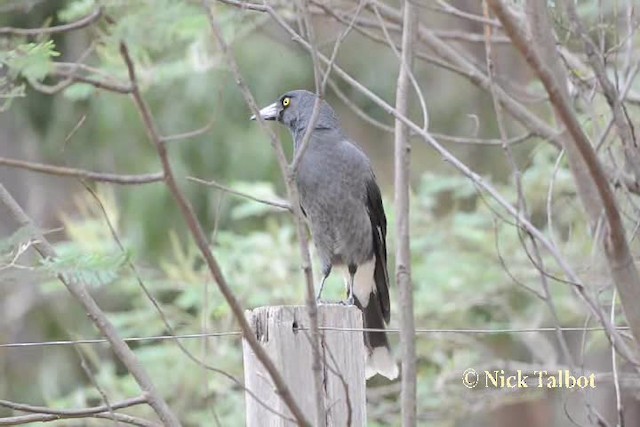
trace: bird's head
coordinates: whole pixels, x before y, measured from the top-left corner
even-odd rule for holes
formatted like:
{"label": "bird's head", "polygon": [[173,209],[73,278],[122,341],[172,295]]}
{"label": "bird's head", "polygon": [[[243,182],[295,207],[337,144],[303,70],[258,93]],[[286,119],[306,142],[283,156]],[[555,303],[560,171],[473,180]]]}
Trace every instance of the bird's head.
{"label": "bird's head", "polygon": [[[281,95],[277,101],[261,109],[259,113],[263,120],[271,120],[280,122],[286,126],[295,134],[305,130],[311,120],[317,95],[311,92],[304,90],[295,90]],[[319,106],[320,110],[315,123],[315,129],[328,129],[339,128],[339,123],[336,115],[334,111],[326,101],[322,100]],[[255,121],[255,115],[250,118]]]}

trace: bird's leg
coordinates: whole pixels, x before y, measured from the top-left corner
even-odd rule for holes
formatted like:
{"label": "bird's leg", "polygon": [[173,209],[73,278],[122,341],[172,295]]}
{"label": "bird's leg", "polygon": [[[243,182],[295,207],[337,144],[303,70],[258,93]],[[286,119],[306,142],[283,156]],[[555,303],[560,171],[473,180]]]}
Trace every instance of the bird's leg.
{"label": "bird's leg", "polygon": [[355,301],[354,300],[354,277],[357,270],[357,265],[353,264],[348,265],[349,277],[350,275],[349,284],[348,295],[346,303],[348,305],[354,305]]}
{"label": "bird's leg", "polygon": [[330,263],[327,265],[323,266],[322,271],[323,277],[321,281],[318,293],[316,299],[317,302],[321,302],[321,296],[324,286],[325,282],[329,275],[332,267]]}

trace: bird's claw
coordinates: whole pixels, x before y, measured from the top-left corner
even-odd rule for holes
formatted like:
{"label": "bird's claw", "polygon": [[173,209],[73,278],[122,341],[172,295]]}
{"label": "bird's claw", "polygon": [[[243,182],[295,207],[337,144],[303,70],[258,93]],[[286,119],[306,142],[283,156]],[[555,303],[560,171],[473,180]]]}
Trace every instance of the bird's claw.
{"label": "bird's claw", "polygon": [[355,301],[353,295],[349,297],[346,300],[341,302],[342,304],[347,306],[351,306],[355,305]]}

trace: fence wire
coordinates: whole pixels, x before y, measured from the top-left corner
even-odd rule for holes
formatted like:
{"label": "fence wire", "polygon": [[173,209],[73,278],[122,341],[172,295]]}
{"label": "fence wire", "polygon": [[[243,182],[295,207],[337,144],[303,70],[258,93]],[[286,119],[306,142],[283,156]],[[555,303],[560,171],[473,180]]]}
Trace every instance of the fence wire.
{"label": "fence wire", "polygon": [[[492,334],[555,332],[559,330],[563,332],[593,332],[604,331],[603,327],[540,327],[538,328],[520,328],[468,329],[464,328],[456,329],[441,329],[419,328],[414,331],[415,335],[438,334],[473,334],[477,335]],[[0,348],[18,348],[41,347],[58,346],[91,345],[109,343],[106,338],[88,338],[86,339],[41,341],[0,343]],[[149,341],[162,341],[180,339],[197,339],[218,337],[241,336],[243,332],[237,331],[222,331],[218,332],[196,333],[172,335],[159,335],[123,338],[123,341],[130,343]],[[396,328],[380,329],[368,328],[319,327],[321,331],[336,332],[377,332],[400,333],[400,329]],[[629,326],[617,326],[616,330],[629,330]],[[297,327],[296,330],[309,330],[305,327]]]}

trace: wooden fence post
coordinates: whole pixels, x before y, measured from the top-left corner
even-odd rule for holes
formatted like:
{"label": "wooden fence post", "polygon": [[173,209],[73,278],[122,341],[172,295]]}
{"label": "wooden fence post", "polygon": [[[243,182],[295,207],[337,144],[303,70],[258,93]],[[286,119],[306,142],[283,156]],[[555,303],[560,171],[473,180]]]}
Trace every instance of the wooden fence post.
{"label": "wooden fence post", "polygon": [[[358,427],[366,425],[366,405],[365,354],[362,332],[355,331],[334,330],[330,328],[362,328],[362,314],[356,307],[339,304],[324,304],[318,306],[318,317],[323,339],[322,348],[327,419],[327,426],[351,426]],[[310,420],[314,420],[315,406],[312,371],[312,356],[308,316],[306,306],[275,306],[271,307],[260,307],[245,313],[254,332],[283,376],[295,399]],[[280,426],[291,426],[296,424],[285,419],[280,414],[291,417],[285,405],[276,393],[269,376],[248,345],[243,341],[245,383],[246,423],[247,427]]]}

